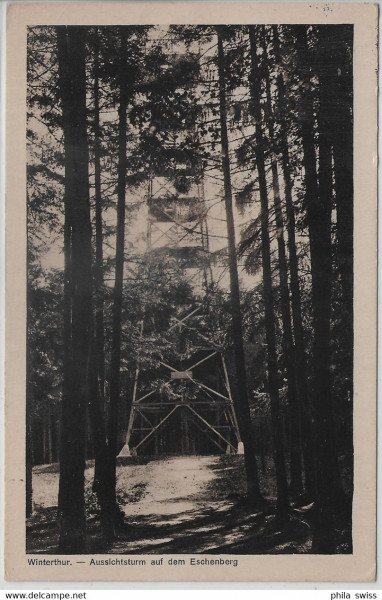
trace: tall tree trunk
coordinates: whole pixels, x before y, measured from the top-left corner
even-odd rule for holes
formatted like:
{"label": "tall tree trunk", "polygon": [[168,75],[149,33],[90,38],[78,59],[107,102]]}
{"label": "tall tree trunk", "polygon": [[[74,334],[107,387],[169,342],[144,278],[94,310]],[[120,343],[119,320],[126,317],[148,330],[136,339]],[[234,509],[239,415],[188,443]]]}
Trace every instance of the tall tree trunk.
{"label": "tall tree trunk", "polygon": [[[296,237],[295,214],[292,196],[293,189],[291,168],[288,147],[288,135],[284,107],[286,99],[284,79],[280,70],[277,77],[277,86],[280,120],[279,124],[280,128],[281,154],[284,183],[287,224],[292,315],[294,334],[296,365],[296,380],[301,412],[301,434],[303,451],[305,478],[305,488],[308,494],[314,496],[314,462],[311,443],[312,437],[311,414],[311,406],[308,389],[307,370],[307,360],[304,340],[305,338],[302,318],[301,295],[300,290],[298,261],[296,247]],[[273,42],[276,64],[281,67],[280,47],[277,26],[273,26]]]}
{"label": "tall tree trunk", "polygon": [[262,500],[259,486],[256,456],[248,399],[244,349],[243,343],[242,320],[240,304],[240,295],[237,262],[235,235],[232,201],[232,191],[230,169],[227,123],[225,68],[225,60],[222,35],[217,26],[218,49],[219,94],[222,162],[224,181],[224,195],[227,223],[230,282],[232,328],[238,395],[235,405],[237,413],[240,433],[244,444],[244,453],[247,482],[248,499],[255,504]]}
{"label": "tall tree trunk", "polygon": [[[269,70],[267,64],[264,70],[265,75],[267,106],[266,113],[270,143],[272,148],[271,153],[271,167],[276,226],[276,233],[278,248],[278,263],[280,283],[281,311],[283,330],[282,336],[283,340],[283,351],[286,363],[287,391],[291,439],[290,446],[290,492],[293,497],[298,497],[303,493],[302,470],[301,440],[300,431],[300,404],[297,392],[296,379],[296,362],[295,349],[293,341],[289,294],[288,273],[284,235],[284,221],[282,212],[277,161],[277,154],[275,150],[275,136]],[[267,52],[265,35],[263,38],[264,57]]]}
{"label": "tall tree trunk", "polygon": [[314,333],[313,346],[313,366],[314,374],[313,407],[314,438],[316,457],[316,527],[313,546],[313,551],[319,553],[332,553],[335,549],[334,531],[336,510],[340,494],[342,502],[341,485],[339,475],[335,443],[335,432],[331,393],[330,352],[331,272],[332,251],[331,246],[331,175],[330,146],[328,137],[325,133],[325,81],[320,80],[319,149],[319,174],[317,178],[314,130],[314,113],[310,74],[305,62],[310,54],[307,39],[306,26],[296,26],[295,29],[300,66],[305,87],[305,93],[302,99],[301,130],[303,150],[303,163],[305,171],[305,187],[307,218],[310,242],[312,286],[313,326]]}
{"label": "tall tree trunk", "polygon": [[340,277],[343,290],[343,299],[344,305],[349,315],[349,321],[352,325],[353,301],[353,226],[354,220],[353,216],[354,198],[353,175],[353,128],[352,105],[353,100],[352,75],[352,59],[353,39],[352,26],[341,26],[343,39],[339,38],[338,28],[330,31],[329,41],[335,54],[333,62],[333,83],[334,109],[336,113],[336,118],[333,136],[333,144],[337,221],[338,258]]}
{"label": "tall tree trunk", "polygon": [[[65,553],[80,553],[84,551],[85,543],[84,473],[85,467],[86,410],[89,399],[88,372],[90,355],[92,303],[91,298],[92,289],[91,272],[91,232],[88,171],[88,147],[86,121],[85,32],[83,27],[64,27],[56,27],[58,50],[59,74],[65,146],[65,207],[71,228],[71,279],[70,284],[72,295],[71,318],[71,354],[70,361],[66,356],[65,364],[60,471],[58,509],[60,529],[60,552]],[[65,316],[68,309],[65,303]]]}
{"label": "tall tree trunk", "polygon": [[118,428],[120,388],[121,331],[122,298],[123,294],[124,251],[125,233],[125,211],[127,148],[127,119],[128,85],[126,70],[127,47],[127,27],[120,27],[120,41],[119,94],[119,103],[118,114],[119,118],[118,131],[118,184],[116,254],[115,278],[112,325],[112,342],[110,376],[110,399],[108,445],[109,451],[110,491],[114,505],[117,506],[116,497],[116,467]]}
{"label": "tall tree trunk", "polygon": [[97,372],[99,391],[102,408],[104,408],[105,382],[104,316],[103,293],[103,237],[102,214],[101,170],[101,142],[99,96],[99,38],[98,27],[95,31],[94,58],[94,181],[95,203],[95,241],[96,245],[95,266],[95,319],[96,341],[96,356]]}
{"label": "tall tree trunk", "polygon": [[352,454],[353,448],[353,350],[354,343],[353,336],[353,232],[354,220],[353,216],[354,202],[353,175],[353,130],[352,103],[353,99],[352,88],[352,59],[353,39],[352,26],[341,26],[341,33],[337,27],[331,30],[330,43],[333,49],[334,56],[332,67],[334,106],[336,117],[333,135],[333,148],[337,225],[337,253],[338,271],[342,288],[341,339],[341,375],[345,378],[342,394],[342,404],[340,408],[346,415],[344,431],[346,445]]}
{"label": "tall tree trunk", "polygon": [[103,294],[103,240],[100,153],[100,127],[99,104],[99,40],[97,27],[94,32],[94,134],[95,198],[95,234],[96,250],[94,274],[95,308],[95,332],[92,340],[91,357],[89,368],[90,392],[89,414],[91,423],[95,465],[93,488],[98,498],[100,506],[100,516],[103,532],[106,538],[111,538],[113,534],[113,527],[112,516],[113,508],[108,477],[108,452],[106,434],[104,398],[104,317]]}
{"label": "tall tree trunk", "polygon": [[274,442],[276,476],[277,488],[277,514],[280,521],[284,521],[288,518],[289,506],[288,489],[285,464],[285,456],[282,433],[279,402],[277,356],[276,349],[274,303],[272,284],[270,252],[269,219],[269,214],[264,152],[264,143],[261,123],[262,119],[260,103],[260,85],[255,28],[250,25],[249,30],[251,64],[250,69],[250,87],[252,110],[255,121],[255,133],[256,145],[255,152],[259,183],[261,207],[261,243],[264,297],[266,335],[268,366],[268,383],[271,407]]}
{"label": "tall tree trunk", "polygon": [[95,33],[94,62],[94,155],[95,181],[95,243],[96,247],[95,262],[95,333],[96,361],[98,385],[98,391],[101,409],[102,414],[104,410],[105,357],[104,352],[104,312],[103,287],[104,283],[103,278],[103,233],[102,210],[101,175],[101,161],[100,157],[101,149],[100,115],[99,98],[99,35],[97,27]]}

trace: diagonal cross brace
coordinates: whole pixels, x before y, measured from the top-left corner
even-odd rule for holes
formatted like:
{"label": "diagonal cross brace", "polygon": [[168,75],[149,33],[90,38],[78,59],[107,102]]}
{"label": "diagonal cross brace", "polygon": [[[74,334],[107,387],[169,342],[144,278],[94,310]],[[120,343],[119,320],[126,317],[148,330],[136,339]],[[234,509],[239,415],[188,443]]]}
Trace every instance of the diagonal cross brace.
{"label": "diagonal cross brace", "polygon": [[136,450],[152,436],[168,419],[179,407],[179,405],[177,405],[155,426],[145,438],[138,443],[135,447]]}
{"label": "diagonal cross brace", "polygon": [[[229,400],[230,399],[209,388],[203,384],[196,382],[193,379],[189,378],[196,384],[206,388],[220,396],[225,400]],[[207,360],[216,354],[216,352],[211,353],[211,354],[200,361],[191,366],[190,369],[191,370],[197,366],[198,366],[203,362]],[[145,395],[137,399],[135,402],[138,403],[140,402],[151,395],[155,393],[156,390],[152,390]],[[177,372],[177,369],[176,369],[165,363],[161,362],[160,364],[173,371],[173,372]],[[184,318],[187,319],[191,314]],[[195,312],[197,311],[192,311]]]}
{"label": "diagonal cross brace", "polygon": [[[163,237],[166,237],[172,242],[176,245],[177,239],[176,232],[175,234],[176,229],[175,225],[172,225],[167,231],[163,231],[156,223],[155,226],[159,231],[162,234],[157,239],[152,242],[152,246],[158,243]],[[172,238],[171,236],[172,233]]]}
{"label": "diagonal cross brace", "polygon": [[177,318],[173,317],[177,322],[178,323],[176,323],[170,327],[168,331],[170,331],[174,328],[182,324],[190,317],[200,310],[200,307],[198,307],[195,309],[190,313],[186,315],[186,316],[179,320]]}
{"label": "diagonal cross brace", "polygon": [[234,426],[236,435],[239,443],[241,442],[241,438],[239,426],[234,406],[229,380],[228,373],[224,356],[221,353],[221,358],[224,372],[226,388],[229,396],[229,401],[232,406],[230,415]]}
{"label": "diagonal cross brace", "polygon": [[[224,453],[225,450],[221,444],[210,434],[208,434],[208,438],[212,443],[218,447],[220,451]],[[200,431],[205,435],[206,435],[206,432],[201,426],[196,419],[193,422],[194,424],[198,429]]]}
{"label": "diagonal cross brace", "polygon": [[153,425],[150,421],[145,414],[144,415],[142,411],[137,408],[136,407],[136,412],[151,426],[149,427],[153,427]]}
{"label": "diagonal cross brace", "polygon": [[196,411],[189,405],[184,405],[198,418],[210,429],[221,439],[227,444],[236,452],[236,448],[225,438],[207,421]]}
{"label": "diagonal cross brace", "polygon": [[[230,401],[228,400],[230,399],[202,383],[195,380],[189,375],[187,375],[187,378],[200,388],[206,389],[211,392],[224,399],[225,400]],[[161,362],[162,365],[174,372],[178,372],[178,370],[165,363]]]}
{"label": "diagonal cross brace", "polygon": [[143,396],[142,396],[136,400],[136,403],[138,403],[155,393],[156,393],[157,390],[155,389],[147,393]]}
{"label": "diagonal cross brace", "polygon": [[[213,341],[199,331],[194,327],[188,324],[185,324],[185,327],[194,332],[205,341],[209,344],[212,345],[213,343]],[[178,325],[182,323],[176,317],[172,317],[179,322],[174,325],[176,326],[180,326]]]}
{"label": "diagonal cross brace", "polygon": [[215,351],[209,355],[191,366],[186,370],[192,371],[193,369],[209,359],[216,355],[218,353]]}

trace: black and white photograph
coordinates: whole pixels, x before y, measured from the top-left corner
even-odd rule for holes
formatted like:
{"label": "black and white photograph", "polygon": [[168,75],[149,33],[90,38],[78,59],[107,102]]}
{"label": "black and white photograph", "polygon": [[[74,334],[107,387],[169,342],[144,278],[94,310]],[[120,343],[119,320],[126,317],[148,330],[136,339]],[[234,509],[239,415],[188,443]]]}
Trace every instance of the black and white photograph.
{"label": "black and white photograph", "polygon": [[352,25],[160,26],[31,27],[28,32],[28,218],[27,541],[30,552],[89,553],[209,553],[213,554],[352,553],[351,509],[352,505],[353,201],[353,134],[352,71],[353,29]]}
{"label": "black and white photograph", "polygon": [[355,27],[351,21],[316,22],[312,11],[310,22],[224,23],[183,21],[123,24],[38,24],[37,20],[26,27],[26,282],[26,367],[25,388],[24,541],[29,566],[48,556],[78,555],[84,564],[102,567],[117,554],[122,564],[139,566],[171,554],[173,563],[203,565],[234,570],[240,556],[281,555],[354,555],[354,465],[356,459],[354,405],[361,400],[354,383],[355,205],[354,201]]}

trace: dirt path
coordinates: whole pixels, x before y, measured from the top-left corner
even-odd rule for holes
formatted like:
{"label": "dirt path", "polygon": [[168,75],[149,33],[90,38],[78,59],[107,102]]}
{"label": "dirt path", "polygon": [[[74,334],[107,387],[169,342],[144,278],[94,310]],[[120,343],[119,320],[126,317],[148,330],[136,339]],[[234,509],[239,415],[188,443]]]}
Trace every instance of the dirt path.
{"label": "dirt path", "polygon": [[[118,534],[118,539],[106,547],[99,544],[99,522],[95,515],[95,504],[91,489],[94,468],[91,462],[86,471],[86,492],[89,521],[89,553],[142,554],[165,554],[194,553],[233,554],[304,553],[309,551],[309,526],[293,523],[283,531],[279,531],[274,522],[272,495],[269,473],[265,473],[262,478],[262,485],[269,501],[268,509],[254,510],[241,502],[245,494],[245,482],[243,456],[228,456],[149,458],[120,458],[117,470],[117,490],[118,500],[126,516],[127,525]],[[34,468],[33,485],[35,502],[39,502],[35,516],[29,523],[28,543],[31,552],[53,552],[58,540],[54,506],[57,502],[58,480],[58,465],[44,465]]]}
{"label": "dirt path", "polygon": [[[130,527],[125,540],[121,539],[114,544],[111,551],[123,553],[130,552],[186,552],[203,551],[216,546],[211,537],[213,530],[218,531],[225,525],[223,514],[231,509],[234,502],[226,498],[222,499],[220,495],[212,492],[220,475],[220,457],[193,457],[173,457],[163,460],[156,460],[144,465],[135,467],[133,477],[140,480],[141,492],[137,501],[125,503],[123,509]],[[117,485],[119,489],[128,489],[132,474],[121,466],[118,470],[118,481]],[[130,493],[135,490],[132,486]]]}
{"label": "dirt path", "polygon": [[[135,516],[152,515],[165,516],[168,523],[168,516],[191,512],[206,505],[210,500],[207,491],[207,484],[216,478],[216,473],[210,468],[218,463],[218,457],[174,457],[161,461],[154,461],[141,468],[140,481],[146,486],[143,494],[138,503],[129,503],[124,506],[124,512],[130,519]],[[124,473],[120,471],[117,485],[120,489],[124,484]],[[139,476],[136,471],[135,477]]]}

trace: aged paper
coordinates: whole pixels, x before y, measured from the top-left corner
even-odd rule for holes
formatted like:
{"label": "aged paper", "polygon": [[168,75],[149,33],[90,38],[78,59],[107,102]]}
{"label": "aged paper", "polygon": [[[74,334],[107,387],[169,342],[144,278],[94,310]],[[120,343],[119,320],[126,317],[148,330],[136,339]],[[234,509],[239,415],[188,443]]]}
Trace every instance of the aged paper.
{"label": "aged paper", "polygon": [[[376,576],[376,389],[377,177],[377,7],[371,4],[217,3],[58,3],[10,4],[7,11],[6,140],[6,451],[5,579],[12,581],[345,581],[371,582]],[[78,25],[89,26],[154,25],[163,30],[170,25],[252,25],[349,25],[354,27],[353,75],[354,117],[354,485],[351,552],[320,554],[291,550],[287,553],[254,551],[216,552],[202,551],[188,552],[187,531],[180,552],[171,552],[150,546],[150,552],[130,550],[58,555],[56,548],[48,544],[27,553],[26,526],[26,405],[27,219],[26,178],[27,82],[27,29],[61,25],[72,26]],[[48,469],[45,455],[34,468],[34,474],[45,473],[47,481],[54,471]],[[173,369],[172,379],[192,379],[192,370]],[[172,453],[181,455],[193,453],[189,442]],[[185,486],[185,515],[193,489]],[[48,441],[50,429],[42,433]]]}

